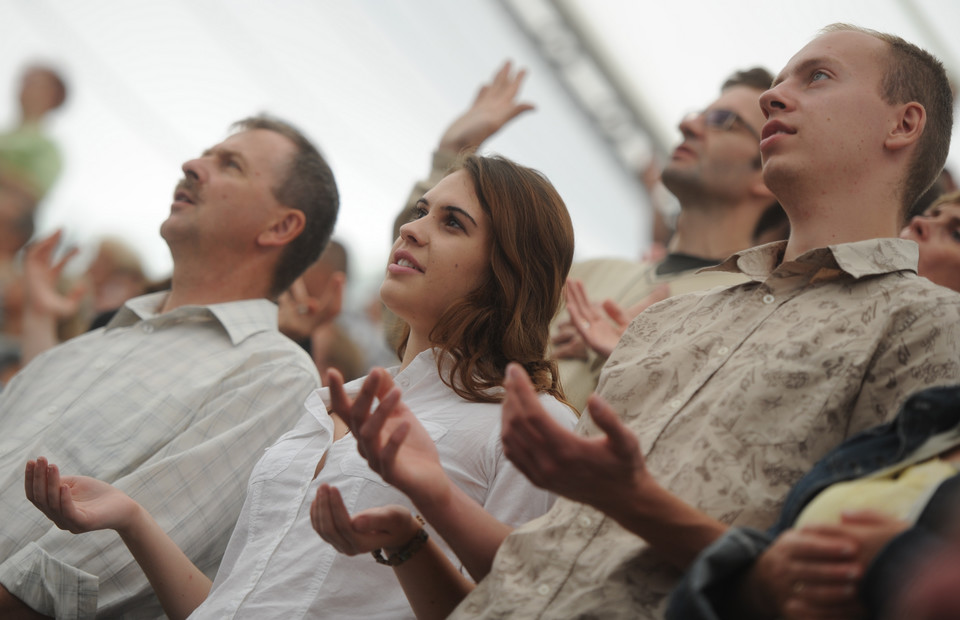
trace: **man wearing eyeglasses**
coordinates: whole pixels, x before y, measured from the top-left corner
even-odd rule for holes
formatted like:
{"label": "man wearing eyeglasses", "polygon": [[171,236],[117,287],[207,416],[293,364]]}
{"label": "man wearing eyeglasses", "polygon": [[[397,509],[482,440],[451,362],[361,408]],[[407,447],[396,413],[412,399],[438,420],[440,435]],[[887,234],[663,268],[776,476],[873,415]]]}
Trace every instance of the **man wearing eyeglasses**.
{"label": "man wearing eyeglasses", "polygon": [[[574,264],[567,298],[570,311],[562,311],[554,321],[553,352],[568,401],[581,412],[596,386],[603,365],[631,320],[649,304],[679,294],[744,282],[742,274],[697,271],[715,265],[734,252],[768,241],[786,238],[786,217],[762,178],[759,144],[763,117],[756,100],[774,79],[768,71],[759,67],[733,73],[724,83],[720,96],[703,111],[687,114],[679,124],[683,139],[662,172],[662,183],[679,201],[681,212],[666,255],[662,260],[638,262],[620,259],[597,259]],[[772,217],[774,235],[763,236],[771,227],[761,224]],[[589,300],[602,301],[605,311],[598,310]]]}

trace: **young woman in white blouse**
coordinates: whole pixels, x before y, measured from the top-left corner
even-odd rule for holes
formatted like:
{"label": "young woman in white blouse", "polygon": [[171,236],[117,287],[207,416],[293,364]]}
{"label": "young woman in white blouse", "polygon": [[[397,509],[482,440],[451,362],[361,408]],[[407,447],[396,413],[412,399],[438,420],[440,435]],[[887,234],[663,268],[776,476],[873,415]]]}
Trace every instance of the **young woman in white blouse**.
{"label": "young woman in white blouse", "polygon": [[[553,498],[527,481],[503,456],[499,433],[503,381],[508,362],[519,363],[533,379],[536,390],[555,418],[572,428],[576,415],[564,402],[554,363],[545,358],[549,323],[556,310],[573,253],[573,228],[561,198],[543,175],[502,158],[468,156],[421,199],[393,248],[380,294],[386,306],[405,322],[400,365],[345,385],[333,372],[334,400],[326,387],[309,396],[301,422],[266,452],[251,475],[246,502],[214,582],[194,567],[158,525],[135,501],[105,483],[81,476],[60,477],[56,467],[40,459],[27,465],[26,486],[29,499],[60,527],[75,532],[116,529],[146,574],[170,618],[275,617],[397,618],[414,616],[391,570],[377,565],[370,556],[350,557],[338,553],[311,530],[310,507],[320,487],[336,487],[351,513],[386,504],[412,505],[369,468],[336,408],[362,394],[376,394],[395,407],[402,391],[402,404],[414,414],[436,444],[444,470],[457,487],[502,521],[518,525],[545,512]],[[388,554],[386,562],[401,560]]]}

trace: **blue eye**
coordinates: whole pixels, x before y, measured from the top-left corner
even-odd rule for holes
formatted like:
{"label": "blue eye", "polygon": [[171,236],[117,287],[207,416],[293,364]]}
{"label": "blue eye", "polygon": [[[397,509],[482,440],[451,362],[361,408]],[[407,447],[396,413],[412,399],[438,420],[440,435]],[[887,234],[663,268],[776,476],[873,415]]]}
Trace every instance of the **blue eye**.
{"label": "blue eye", "polygon": [[823,79],[828,79],[830,76],[823,71],[818,70],[813,73],[811,77],[811,81],[820,81]]}

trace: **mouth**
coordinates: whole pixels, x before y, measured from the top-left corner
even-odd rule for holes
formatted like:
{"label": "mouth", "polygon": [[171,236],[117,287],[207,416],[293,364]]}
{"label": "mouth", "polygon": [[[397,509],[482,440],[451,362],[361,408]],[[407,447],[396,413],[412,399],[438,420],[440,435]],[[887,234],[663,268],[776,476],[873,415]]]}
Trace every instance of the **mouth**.
{"label": "mouth", "polygon": [[696,155],[695,151],[685,144],[687,142],[683,142],[675,148],[672,154],[671,159],[678,159],[686,157],[691,157]]}
{"label": "mouth", "polygon": [[180,202],[190,204],[195,204],[194,199],[187,192],[183,191],[176,191],[174,195],[174,202]]}
{"label": "mouth", "polygon": [[761,143],[772,137],[783,134],[790,135],[795,134],[796,130],[788,126],[780,120],[771,120],[764,124],[761,134]]}
{"label": "mouth", "polygon": [[398,250],[394,255],[394,262],[389,266],[399,268],[398,271],[409,270],[424,273],[424,269],[422,267],[410,253],[403,250]]}

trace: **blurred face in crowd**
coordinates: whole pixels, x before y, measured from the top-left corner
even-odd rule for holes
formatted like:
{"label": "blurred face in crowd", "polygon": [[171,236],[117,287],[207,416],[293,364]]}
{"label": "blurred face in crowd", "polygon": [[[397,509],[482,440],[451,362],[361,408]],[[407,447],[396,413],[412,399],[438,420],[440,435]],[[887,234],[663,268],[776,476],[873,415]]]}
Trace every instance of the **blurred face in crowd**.
{"label": "blurred face in crowd", "polygon": [[913,218],[907,227],[902,230],[899,237],[916,241],[920,249],[918,274],[936,283],[960,292],[960,204],[954,201],[932,205],[925,214]]}
{"label": "blurred face in crowd", "polygon": [[757,180],[759,168],[759,134],[764,120],[758,102],[761,91],[747,86],[733,86],[724,90],[721,96],[700,113],[690,114],[680,122],[679,128],[683,135],[683,141],[676,148],[662,174],[663,183],[682,202],[720,201],[738,203]]}

